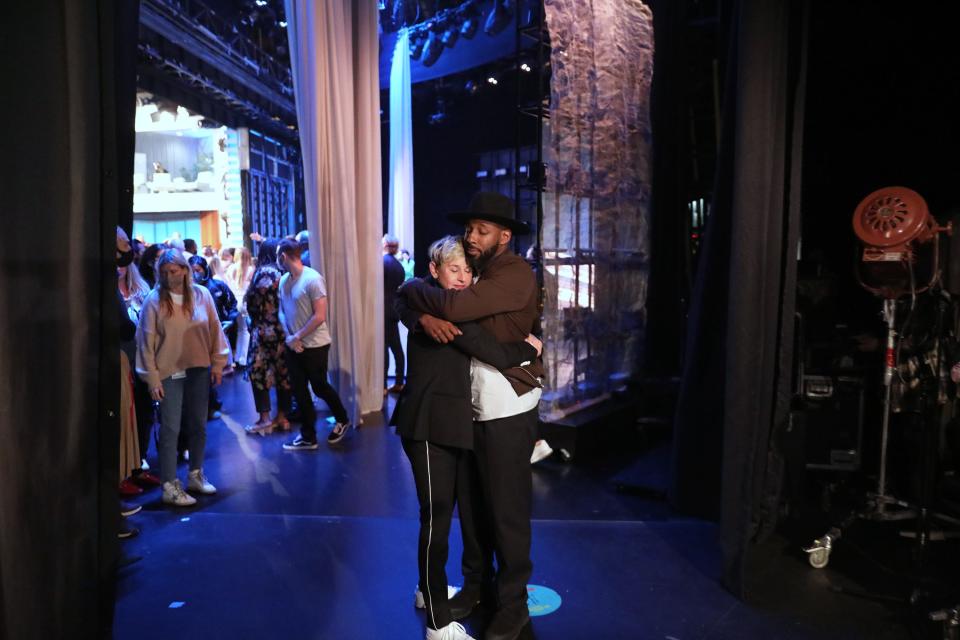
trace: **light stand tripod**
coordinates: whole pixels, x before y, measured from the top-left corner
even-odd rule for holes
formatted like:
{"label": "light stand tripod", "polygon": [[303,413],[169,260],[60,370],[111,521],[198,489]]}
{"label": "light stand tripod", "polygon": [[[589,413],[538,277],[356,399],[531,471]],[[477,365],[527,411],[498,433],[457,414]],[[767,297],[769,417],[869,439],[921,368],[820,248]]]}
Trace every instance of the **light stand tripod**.
{"label": "light stand tripod", "polygon": [[[891,408],[893,379],[896,368],[897,341],[898,337],[895,327],[896,299],[888,299],[883,300],[883,317],[887,329],[883,380],[884,388],[879,469],[876,492],[867,494],[866,507],[862,510],[853,512],[838,525],[832,528],[823,536],[814,540],[812,544],[803,550],[808,554],[809,565],[819,569],[827,566],[834,543],[842,537],[843,531],[859,518],[881,521],[906,520],[915,517],[917,512],[909,503],[887,494],[887,456]],[[896,506],[896,510],[888,509]]]}
{"label": "light stand tripod", "polygon": [[[930,214],[925,201],[918,193],[903,187],[886,187],[870,194],[860,202],[853,216],[853,229],[862,244],[862,251],[858,257],[856,273],[859,284],[872,293],[883,298],[883,317],[886,328],[886,337],[883,380],[884,390],[879,468],[876,493],[867,493],[865,508],[853,512],[838,526],[831,529],[806,549],[811,567],[822,568],[827,565],[834,544],[843,534],[844,529],[858,519],[884,522],[909,520],[921,516],[916,535],[920,546],[929,542],[926,522],[931,515],[926,504],[916,507],[887,493],[887,461],[894,376],[897,372],[900,341],[895,325],[898,298],[907,294],[911,296],[910,318],[915,310],[918,293],[931,289],[939,280],[939,232],[951,233],[952,226],[940,227]],[[932,248],[929,277],[919,288],[915,281],[914,268],[921,247]],[[942,355],[938,345],[936,371],[939,376]],[[920,497],[925,504],[930,496]],[[904,282],[904,269],[909,278]],[[924,463],[929,461],[925,450]]]}
{"label": "light stand tripod", "polygon": [[[931,530],[930,523],[933,518],[955,526],[960,526],[960,520],[929,509],[933,491],[928,476],[934,462],[929,443],[929,419],[921,419],[921,489],[917,505],[896,497],[888,492],[888,455],[894,376],[897,372],[900,337],[895,329],[896,299],[885,299],[882,304],[887,337],[884,356],[883,395],[884,399],[882,413],[879,468],[876,491],[867,493],[863,508],[853,511],[838,525],[833,527],[824,535],[805,548],[810,565],[819,569],[827,566],[834,543],[841,538],[847,528],[860,519],[878,522],[917,520],[915,531],[901,531],[900,536],[916,539],[917,563],[921,566],[928,542],[960,537],[960,531]],[[936,353],[936,370],[940,371],[940,361],[943,356],[938,346]]]}

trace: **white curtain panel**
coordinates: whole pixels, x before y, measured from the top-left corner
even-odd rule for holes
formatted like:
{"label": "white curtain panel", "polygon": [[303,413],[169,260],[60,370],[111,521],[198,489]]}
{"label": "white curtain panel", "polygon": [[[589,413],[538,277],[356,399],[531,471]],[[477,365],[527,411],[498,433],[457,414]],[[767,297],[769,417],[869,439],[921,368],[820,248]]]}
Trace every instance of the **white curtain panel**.
{"label": "white curtain panel", "polygon": [[355,424],[362,414],[381,409],[383,398],[383,300],[381,242],[383,232],[381,194],[377,3],[351,0],[285,0],[304,174],[305,201],[312,262],[326,278],[328,298],[328,321],[333,341],[329,359],[331,383],[336,387]]}
{"label": "white curtain panel", "polygon": [[409,30],[403,29],[397,39],[392,60],[389,91],[390,99],[390,169],[388,225],[390,232],[399,239],[401,247],[413,252],[414,236],[413,154],[412,131],[411,80],[409,38]]}

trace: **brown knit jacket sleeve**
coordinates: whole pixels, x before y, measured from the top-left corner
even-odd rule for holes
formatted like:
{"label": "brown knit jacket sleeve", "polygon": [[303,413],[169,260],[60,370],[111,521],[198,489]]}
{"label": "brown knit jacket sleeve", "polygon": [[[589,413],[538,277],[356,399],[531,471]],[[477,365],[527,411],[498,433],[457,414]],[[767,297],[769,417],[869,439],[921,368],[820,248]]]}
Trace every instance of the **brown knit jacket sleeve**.
{"label": "brown knit jacket sleeve", "polygon": [[400,293],[406,297],[410,307],[453,322],[472,321],[497,314],[523,311],[528,305],[535,283],[528,266],[520,258],[514,260],[499,260],[504,263],[483,276],[479,281],[463,290],[446,290],[430,286],[419,280],[411,280],[400,289]]}

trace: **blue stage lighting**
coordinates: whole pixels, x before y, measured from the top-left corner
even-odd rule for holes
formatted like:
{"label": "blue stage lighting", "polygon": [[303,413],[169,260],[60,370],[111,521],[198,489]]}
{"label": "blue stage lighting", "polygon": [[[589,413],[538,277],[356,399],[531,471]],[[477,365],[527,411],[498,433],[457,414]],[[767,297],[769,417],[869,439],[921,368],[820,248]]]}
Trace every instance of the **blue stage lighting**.
{"label": "blue stage lighting", "polygon": [[478,29],[480,21],[480,16],[475,7],[471,5],[464,14],[464,20],[460,28],[460,33],[464,38],[469,39],[474,37]]}
{"label": "blue stage lighting", "polygon": [[423,50],[425,42],[425,38],[414,32],[411,32],[410,36],[410,55],[412,59],[419,59]]}
{"label": "blue stage lighting", "polygon": [[507,0],[495,0],[494,4],[485,22],[484,30],[487,34],[492,36],[497,34],[503,30],[511,20],[512,14],[511,8]]}
{"label": "blue stage lighting", "polygon": [[444,28],[441,40],[445,46],[451,48],[455,45],[460,33],[456,25],[452,21]]}
{"label": "blue stage lighting", "polygon": [[436,62],[443,50],[444,46],[439,37],[436,31],[431,29],[427,38],[420,60],[423,65],[428,67],[432,65]]}

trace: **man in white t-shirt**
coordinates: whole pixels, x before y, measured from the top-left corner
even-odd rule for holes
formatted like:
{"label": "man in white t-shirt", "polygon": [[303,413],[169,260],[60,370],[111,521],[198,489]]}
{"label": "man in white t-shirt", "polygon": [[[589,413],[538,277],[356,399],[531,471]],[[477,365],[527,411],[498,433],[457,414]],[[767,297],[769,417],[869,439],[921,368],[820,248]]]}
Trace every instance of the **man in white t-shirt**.
{"label": "man in white t-shirt", "polygon": [[279,283],[280,305],[280,321],[286,333],[287,359],[291,382],[301,415],[301,433],[292,442],[283,444],[285,450],[312,450],[317,448],[316,414],[308,387],[308,382],[315,394],[325,401],[334,415],[336,423],[327,440],[331,445],[340,442],[351,427],[347,413],[336,391],[327,381],[327,364],[331,340],[326,321],[327,301],[324,278],[316,271],[304,265],[301,259],[301,247],[297,242],[286,239],[281,241],[277,249],[277,264],[284,273]]}

